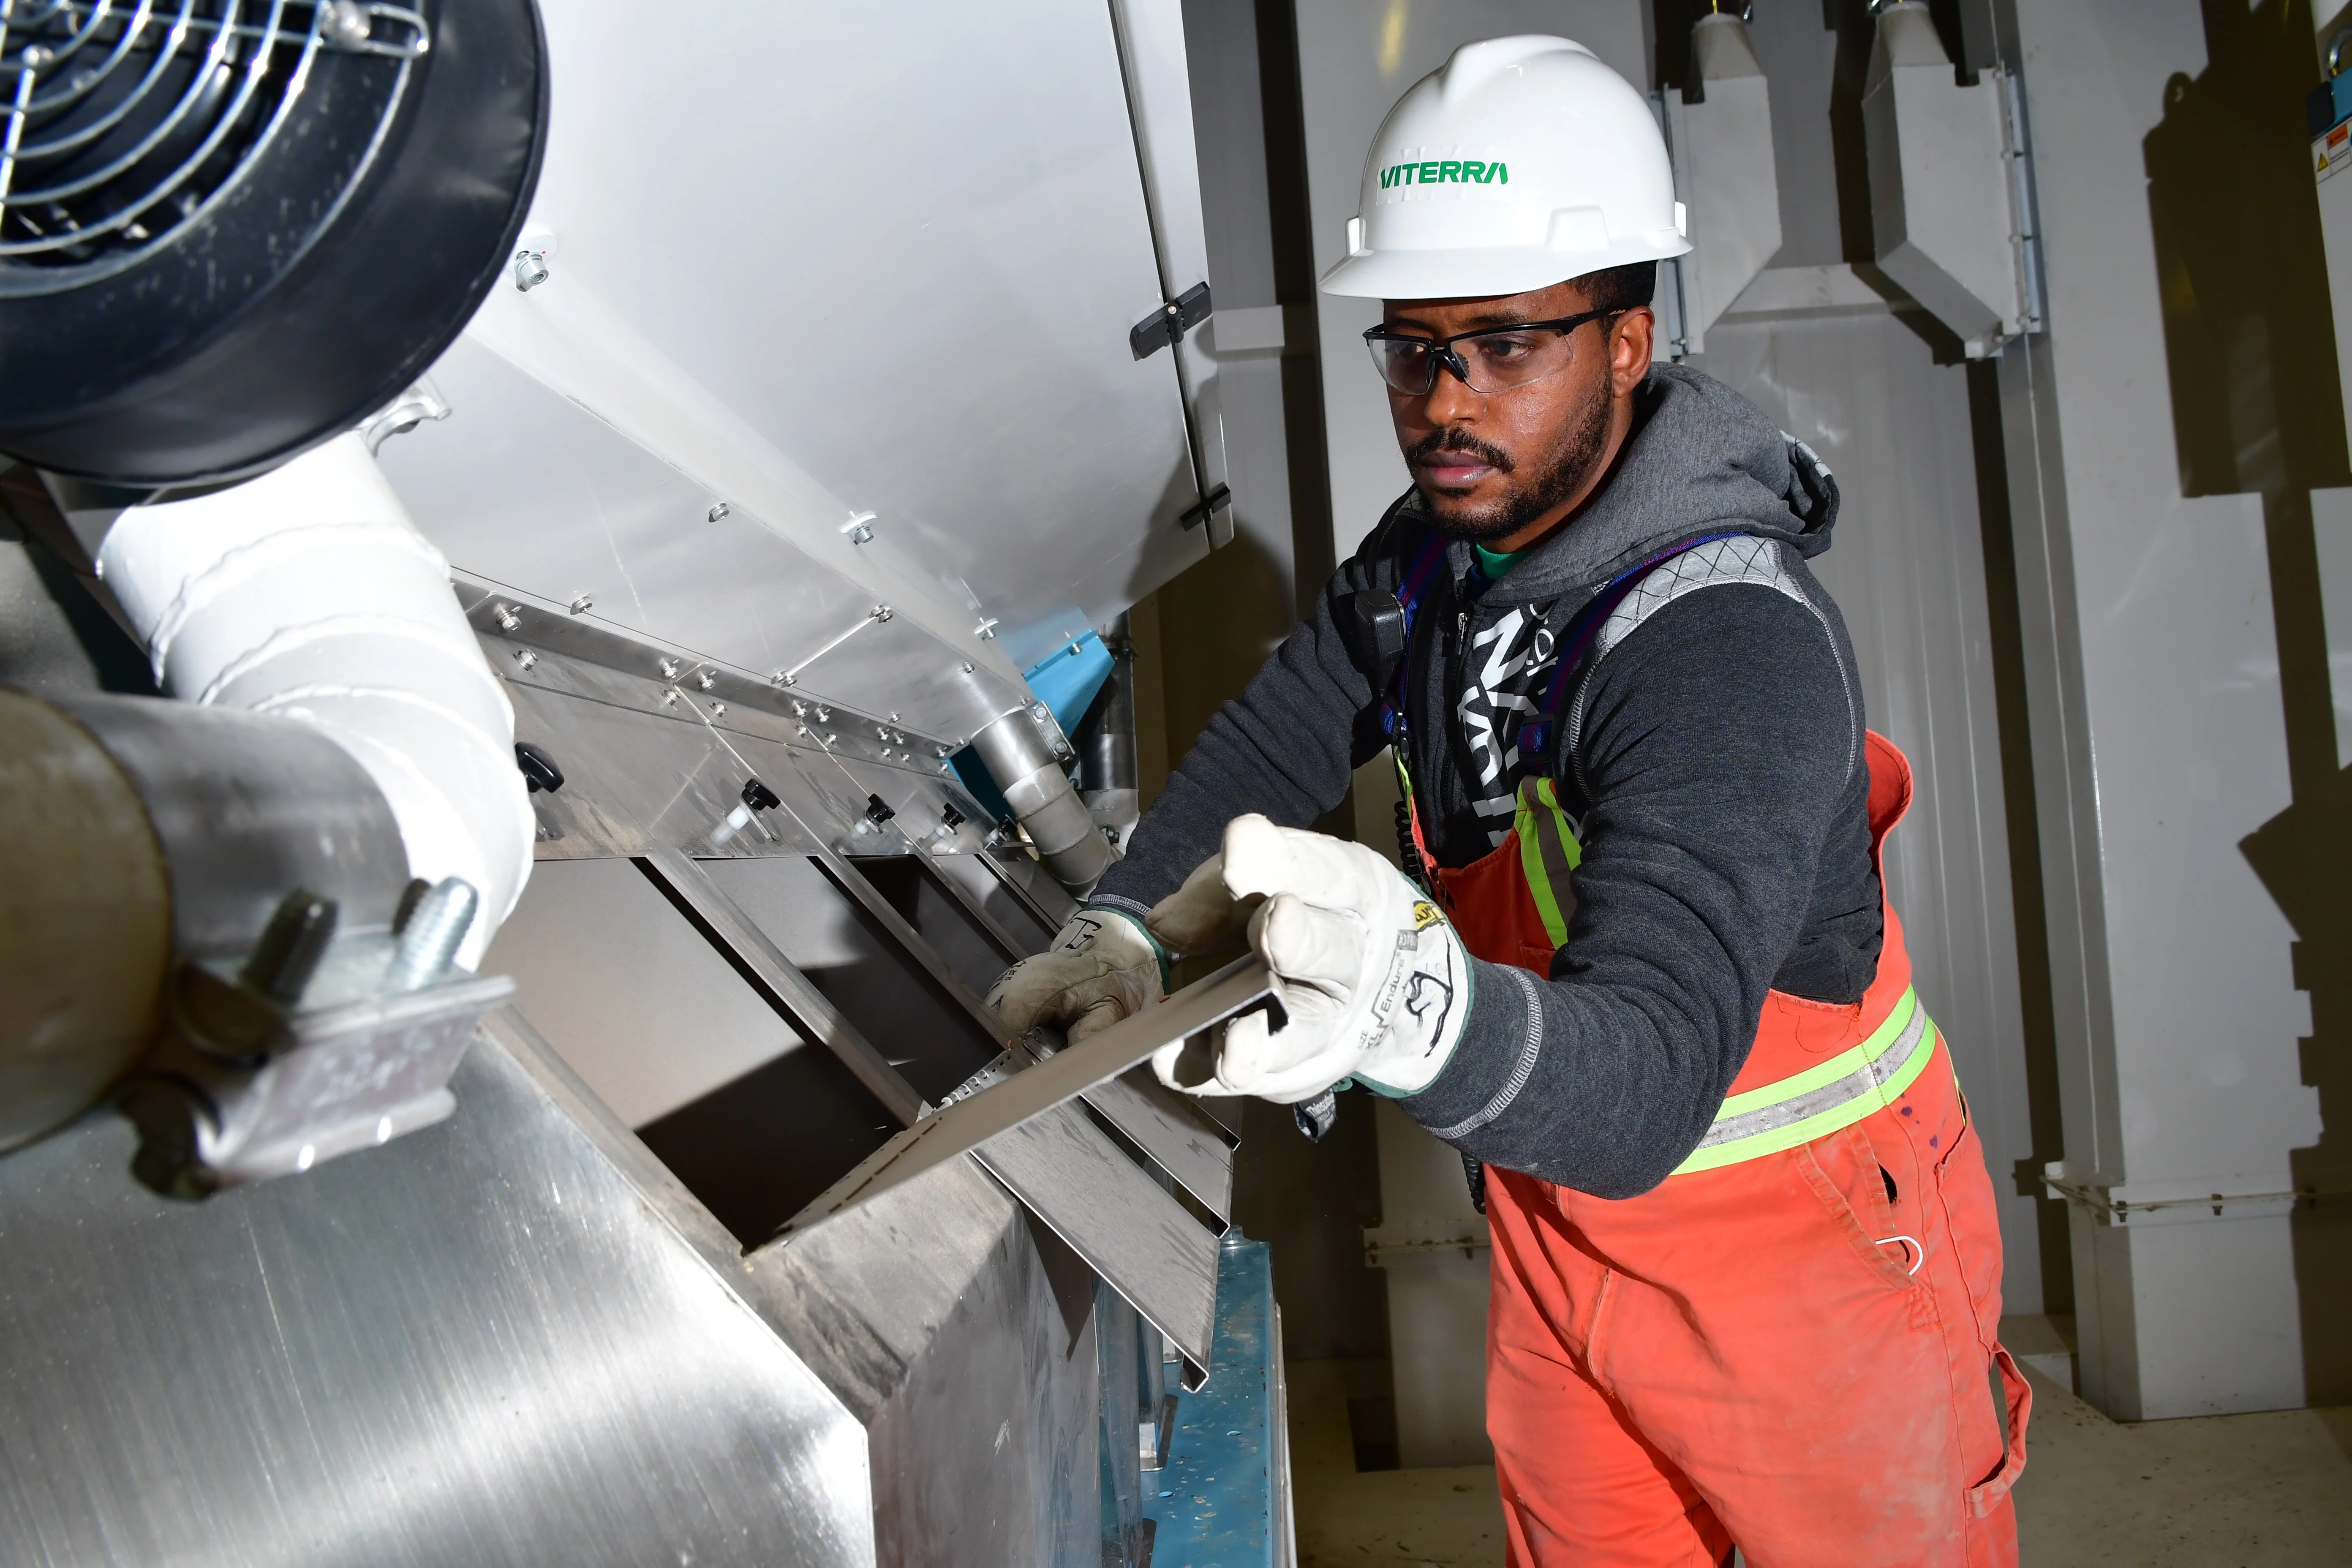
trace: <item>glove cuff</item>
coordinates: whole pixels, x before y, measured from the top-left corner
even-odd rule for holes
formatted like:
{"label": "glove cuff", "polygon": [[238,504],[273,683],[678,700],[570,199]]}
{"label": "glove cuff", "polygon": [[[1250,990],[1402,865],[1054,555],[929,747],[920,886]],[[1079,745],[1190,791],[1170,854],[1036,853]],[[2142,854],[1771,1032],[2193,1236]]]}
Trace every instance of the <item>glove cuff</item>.
{"label": "glove cuff", "polygon": [[1149,931],[1143,917],[1118,905],[1103,902],[1089,901],[1081,908],[1085,913],[1099,918],[1116,919],[1132,931],[1148,948],[1156,961],[1161,993],[1164,996],[1172,986],[1171,961],[1166,949]]}

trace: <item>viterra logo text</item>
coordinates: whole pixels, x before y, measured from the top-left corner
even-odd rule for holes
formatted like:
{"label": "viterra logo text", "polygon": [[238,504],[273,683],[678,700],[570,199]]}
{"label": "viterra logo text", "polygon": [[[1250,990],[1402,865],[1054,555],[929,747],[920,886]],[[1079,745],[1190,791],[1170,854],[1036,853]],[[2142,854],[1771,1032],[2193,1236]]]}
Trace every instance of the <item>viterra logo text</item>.
{"label": "viterra logo text", "polygon": [[1446,160],[1392,165],[1380,171],[1380,186],[1383,190],[1406,184],[1447,183],[1508,184],[1508,175],[1507,163]]}

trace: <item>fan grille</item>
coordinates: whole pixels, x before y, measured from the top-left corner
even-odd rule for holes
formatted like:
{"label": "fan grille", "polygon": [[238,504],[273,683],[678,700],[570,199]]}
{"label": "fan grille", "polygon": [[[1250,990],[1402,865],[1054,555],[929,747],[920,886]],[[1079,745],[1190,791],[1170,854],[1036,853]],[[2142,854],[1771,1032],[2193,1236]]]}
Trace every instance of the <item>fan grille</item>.
{"label": "fan grille", "polygon": [[184,230],[234,188],[283,126],[321,50],[381,56],[401,62],[376,112],[378,135],[400,101],[408,65],[430,47],[426,24],[413,9],[357,0],[0,0],[0,294],[44,294],[119,272]]}

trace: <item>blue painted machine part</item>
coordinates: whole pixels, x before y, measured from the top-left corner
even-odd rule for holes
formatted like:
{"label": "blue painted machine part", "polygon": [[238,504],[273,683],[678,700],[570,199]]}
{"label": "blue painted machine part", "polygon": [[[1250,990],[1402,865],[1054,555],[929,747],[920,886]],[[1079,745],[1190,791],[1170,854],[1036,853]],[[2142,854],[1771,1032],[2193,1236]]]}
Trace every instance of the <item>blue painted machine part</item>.
{"label": "blue painted machine part", "polygon": [[[1066,734],[1074,731],[1113,670],[1113,658],[1096,632],[1089,630],[1078,638],[1063,646],[1024,672],[1024,679],[1036,698],[1045,701]],[[957,775],[976,802],[1000,822],[1012,815],[1001,791],[989,776],[975,750],[968,746],[950,759]]]}
{"label": "blue painted machine part", "polygon": [[1266,1243],[1244,1239],[1237,1226],[1227,1233],[1220,1251],[1216,1332],[1206,1385],[1179,1397],[1168,1465],[1143,1474],[1143,1515],[1155,1522],[1151,1558],[1153,1568],[1273,1568],[1285,1521],[1279,1510],[1278,1469],[1284,1450],[1277,1427],[1278,1342]]}

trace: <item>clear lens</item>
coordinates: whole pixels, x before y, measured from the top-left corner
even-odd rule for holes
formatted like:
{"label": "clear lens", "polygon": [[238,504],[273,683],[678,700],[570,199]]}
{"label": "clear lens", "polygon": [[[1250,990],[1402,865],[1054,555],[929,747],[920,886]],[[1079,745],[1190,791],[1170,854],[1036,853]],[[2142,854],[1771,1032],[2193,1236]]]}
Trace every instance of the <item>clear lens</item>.
{"label": "clear lens", "polygon": [[1574,361],[1573,331],[1551,327],[1506,328],[1452,340],[1446,350],[1420,338],[1373,338],[1366,340],[1375,365],[1389,386],[1408,396],[1425,396],[1431,390],[1442,358],[1457,355],[1471,390],[1482,394],[1500,392],[1542,380],[1568,367]]}
{"label": "clear lens", "polygon": [[1371,339],[1367,341],[1373,363],[1386,383],[1396,391],[1416,397],[1430,391],[1436,357],[1431,342],[1416,339]]}
{"label": "clear lens", "polygon": [[1489,393],[1523,385],[1545,378],[1567,367],[1574,356],[1571,335],[1550,328],[1498,331],[1461,339],[1453,345],[1469,369],[1468,381],[1474,391]]}

